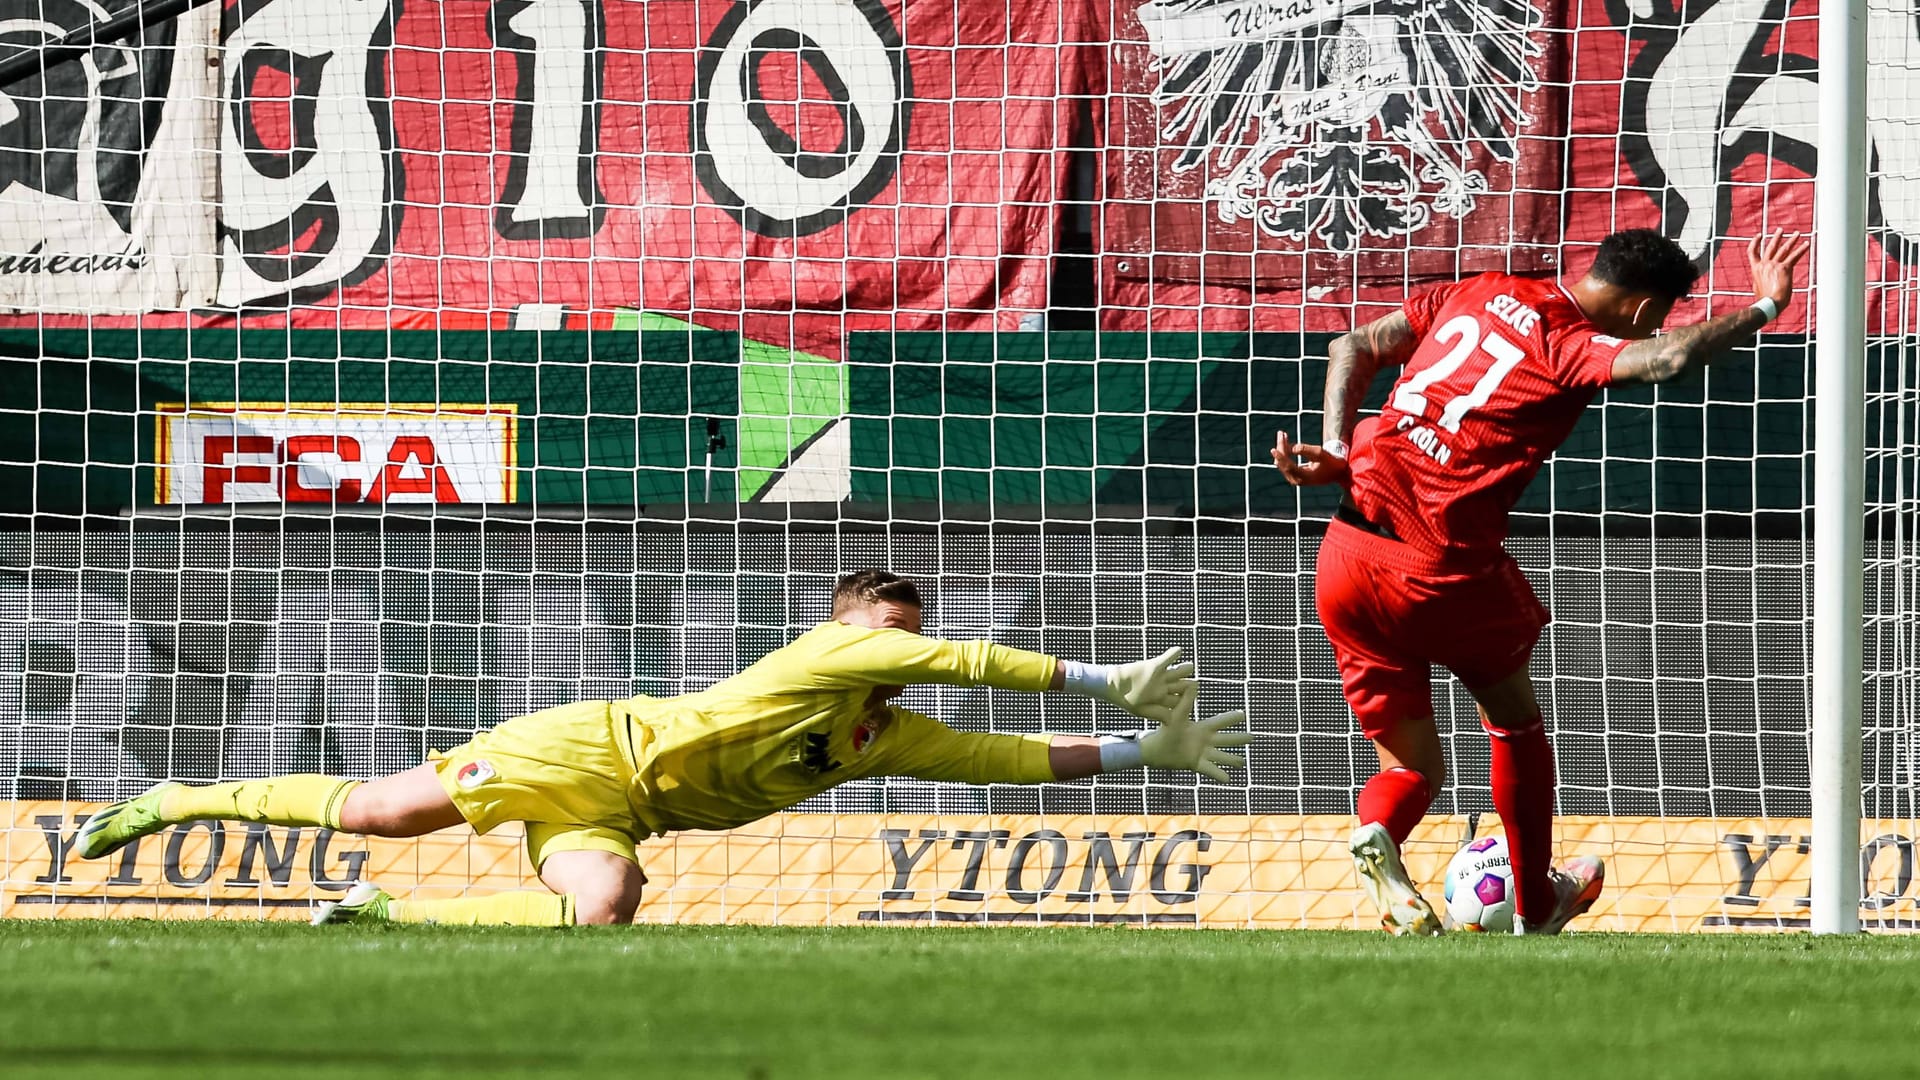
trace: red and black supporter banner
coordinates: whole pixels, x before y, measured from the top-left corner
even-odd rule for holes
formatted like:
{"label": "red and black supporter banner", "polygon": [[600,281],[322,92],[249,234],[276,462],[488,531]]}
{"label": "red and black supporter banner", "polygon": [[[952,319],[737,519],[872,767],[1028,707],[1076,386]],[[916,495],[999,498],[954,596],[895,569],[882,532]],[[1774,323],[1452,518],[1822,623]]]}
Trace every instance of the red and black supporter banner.
{"label": "red and black supporter banner", "polygon": [[[1488,269],[1565,277],[1584,272],[1599,241],[1616,229],[1650,226],[1673,236],[1707,268],[1694,298],[1674,316],[1687,321],[1747,297],[1746,242],[1765,231],[1812,228],[1818,9],[1814,0],[1545,0],[1383,5],[1324,0],[1127,0],[1118,10],[1110,66],[1108,181],[1112,194],[1103,240],[1103,319],[1112,328],[1341,329],[1383,312],[1422,285]],[[1902,120],[1920,64],[1920,33],[1910,16],[1873,11],[1869,123],[1877,172],[1870,195],[1870,332],[1891,334],[1913,324],[1915,243],[1920,242],[1920,155]],[[1796,303],[1776,330],[1804,329],[1812,305]]]}
{"label": "red and black supporter banner", "polygon": [[1529,0],[1446,0],[1406,6],[1342,0],[1149,0],[1120,6],[1113,30],[1108,233],[1109,270],[1119,279],[1234,283],[1295,292],[1321,281],[1396,282],[1498,268],[1551,269],[1557,257],[1567,35],[1553,32],[1565,22]]}
{"label": "red and black supporter banner", "polygon": [[[1063,178],[1064,98],[1087,91],[1099,55],[1071,44],[1088,40],[1082,3],[952,4],[942,0],[677,0],[502,0],[458,5],[409,0],[245,0],[226,6],[220,27],[220,100],[205,142],[218,145],[218,202],[174,199],[173,214],[219,214],[217,284],[184,290],[172,307],[216,317],[275,310],[298,325],[410,327],[508,325],[530,307],[604,313],[634,308],[785,339],[800,316],[832,329],[1009,329],[1045,307],[1045,276]],[[102,172],[108,199],[140,178]],[[102,309],[77,302],[64,309],[82,317]]]}

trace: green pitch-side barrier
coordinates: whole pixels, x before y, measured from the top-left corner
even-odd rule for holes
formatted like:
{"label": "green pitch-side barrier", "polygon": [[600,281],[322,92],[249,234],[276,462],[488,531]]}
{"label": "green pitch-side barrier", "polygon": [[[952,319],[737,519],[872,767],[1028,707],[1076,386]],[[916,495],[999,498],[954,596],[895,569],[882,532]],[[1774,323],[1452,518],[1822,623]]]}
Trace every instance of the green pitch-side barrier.
{"label": "green pitch-side barrier", "polygon": [[[613,331],[0,331],[0,512],[113,512],[153,502],[154,410],[162,401],[511,403],[518,408],[518,501],[552,507],[745,502],[767,497],[786,468],[844,425],[843,448],[823,466],[845,470],[845,497],[880,509],[909,506],[951,517],[1126,517],[1145,513],[1227,518],[1324,516],[1326,492],[1293,492],[1266,463],[1276,428],[1316,437],[1327,334],[851,333],[843,362],[647,314]],[[1521,512],[1611,514],[1796,511],[1806,501],[1805,456],[1811,421],[1805,339],[1781,338],[1679,385],[1618,390],[1588,416],[1523,499]],[[1870,393],[1914,364],[1914,348],[1883,345],[1874,350]],[[1894,471],[1869,465],[1870,499],[1891,486]]]}

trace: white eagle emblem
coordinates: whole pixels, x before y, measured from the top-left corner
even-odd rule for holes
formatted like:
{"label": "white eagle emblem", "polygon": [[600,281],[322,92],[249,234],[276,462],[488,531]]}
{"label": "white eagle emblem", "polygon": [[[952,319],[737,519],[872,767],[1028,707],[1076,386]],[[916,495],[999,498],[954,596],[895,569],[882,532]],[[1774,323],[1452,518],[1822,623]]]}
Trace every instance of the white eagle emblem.
{"label": "white eagle emblem", "polygon": [[1137,9],[1156,73],[1161,142],[1181,147],[1172,167],[1176,173],[1209,168],[1205,196],[1223,223],[1251,220],[1266,234],[1298,241],[1313,235],[1338,252],[1355,251],[1365,234],[1383,238],[1415,232],[1426,225],[1434,211],[1459,219],[1489,190],[1487,175],[1471,165],[1476,157],[1515,161],[1518,129],[1529,122],[1521,98],[1540,84],[1530,62],[1543,51],[1532,35],[1544,18],[1529,0],[1150,0]]}

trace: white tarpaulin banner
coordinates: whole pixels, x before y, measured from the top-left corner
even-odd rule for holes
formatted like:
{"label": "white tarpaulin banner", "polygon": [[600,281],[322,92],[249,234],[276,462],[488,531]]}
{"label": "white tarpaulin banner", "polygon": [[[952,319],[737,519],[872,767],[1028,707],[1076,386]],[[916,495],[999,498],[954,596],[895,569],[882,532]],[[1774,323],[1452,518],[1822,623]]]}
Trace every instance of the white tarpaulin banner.
{"label": "white tarpaulin banner", "polygon": [[[32,313],[77,312],[110,314],[190,308],[214,298],[216,215],[212,147],[217,145],[221,89],[214,57],[221,9],[214,4],[155,26],[136,39],[99,44],[86,53],[0,88],[0,308]],[[110,16],[95,0],[18,0],[0,7],[0,54],[34,47]]]}

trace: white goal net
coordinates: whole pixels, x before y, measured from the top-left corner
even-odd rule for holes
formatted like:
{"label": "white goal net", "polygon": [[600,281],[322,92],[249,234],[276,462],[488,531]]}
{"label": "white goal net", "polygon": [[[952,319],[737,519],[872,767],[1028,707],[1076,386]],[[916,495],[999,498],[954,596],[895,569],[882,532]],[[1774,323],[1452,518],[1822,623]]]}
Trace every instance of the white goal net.
{"label": "white goal net", "polygon": [[[77,819],[158,781],[396,772],[520,713],[581,699],[674,694],[710,686],[823,618],[837,573],[885,566],[922,583],[933,632],[1112,662],[1180,644],[1200,663],[1204,708],[1249,711],[1252,768],[1227,786],[1158,771],[1031,787],[860,780],[736,834],[648,840],[646,920],[1084,922],[1273,927],[1370,925],[1342,844],[1374,754],[1352,725],[1313,605],[1313,563],[1332,497],[1285,487],[1265,454],[1280,428],[1315,439],[1327,340],[1432,284],[1487,270],[1577,276],[1611,230],[1661,228],[1708,268],[1676,324],[1746,302],[1745,242],[1813,221],[1815,5],[1739,0],[1433,0],[1423,5],[1245,0],[486,2],[242,0],[196,7],[0,85],[0,790],[0,915],[287,915],[365,875],[429,893],[532,885],[512,836],[394,843],[231,824],[180,826],[99,867],[67,857]],[[1559,760],[1560,847],[1612,860],[1600,929],[1800,927],[1807,919],[1812,365],[1805,294],[1759,342],[1689,383],[1606,394],[1521,501],[1510,546],[1555,616],[1533,662]],[[1869,925],[1910,927],[1916,917],[1917,666],[1915,253],[1920,251],[1920,36],[1910,11],[1874,0],[1863,817]],[[1408,852],[1429,884],[1467,831],[1493,829],[1485,734],[1458,684],[1435,684],[1451,777]],[[902,702],[967,730],[1087,733],[1126,726],[1082,701],[916,687]],[[114,15],[92,0],[3,0],[0,61]]]}

